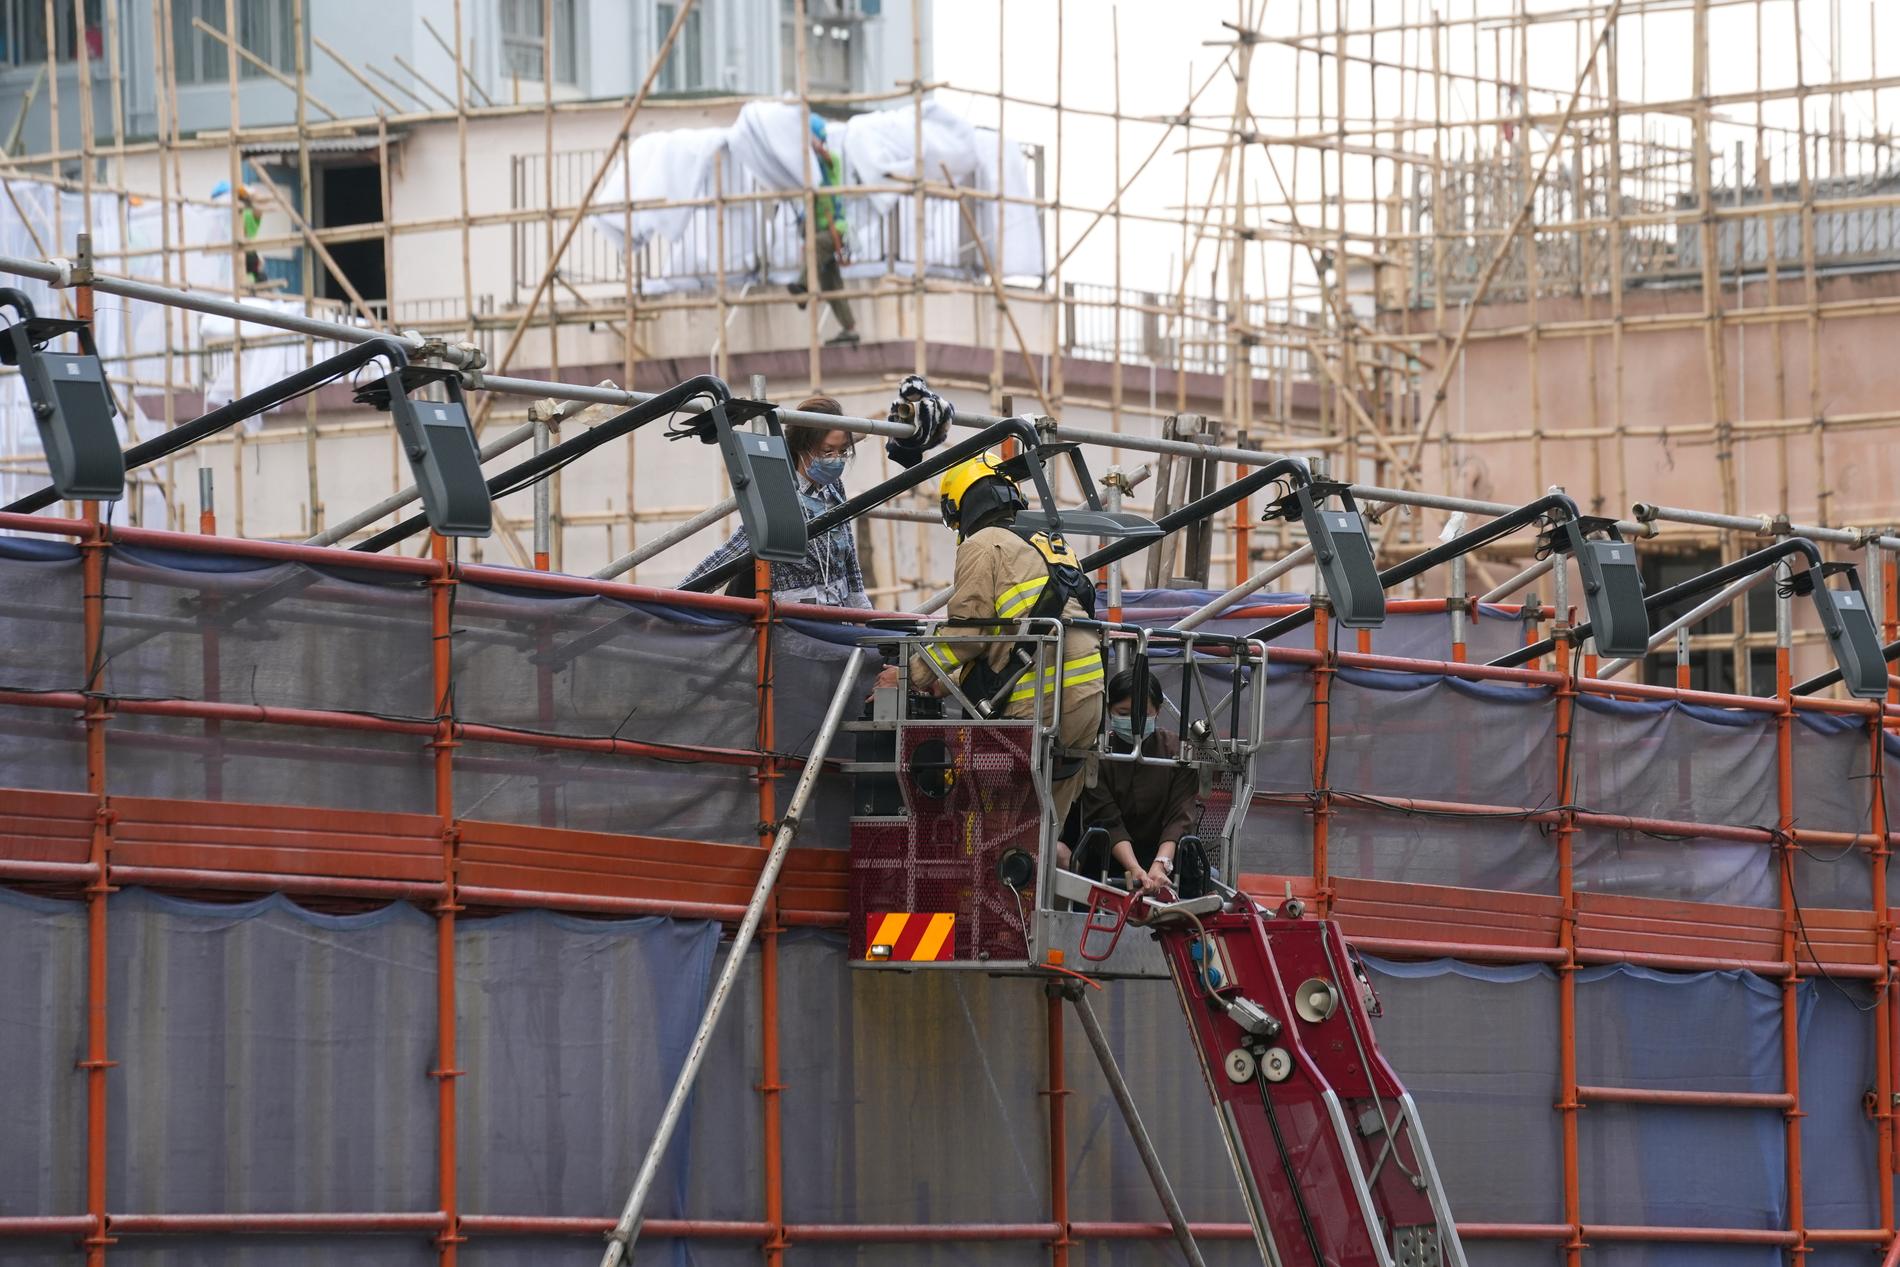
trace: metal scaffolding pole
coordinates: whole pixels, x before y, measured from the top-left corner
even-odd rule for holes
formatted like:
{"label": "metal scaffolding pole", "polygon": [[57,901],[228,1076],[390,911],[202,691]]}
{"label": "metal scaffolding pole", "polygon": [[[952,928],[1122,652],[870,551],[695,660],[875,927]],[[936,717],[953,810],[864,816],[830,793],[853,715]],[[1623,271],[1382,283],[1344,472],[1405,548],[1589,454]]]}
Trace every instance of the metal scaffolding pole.
{"label": "metal scaffolding pole", "polygon": [[[1683,633],[1704,619],[1727,606],[1774,575],[1780,565],[1777,564],[1734,582],[1707,600],[1653,633],[1649,640],[1648,649],[1652,654],[1675,638],[1679,631]],[[1626,658],[1611,661],[1601,667],[1596,676],[1600,678],[1614,677],[1638,661]]]}
{"label": "metal scaffolding pole", "polygon": [[1072,1004],[1129,1130],[1139,1156],[1166,1214],[1178,1244],[1191,1267],[1205,1267],[1205,1263],[1188,1223],[1098,1020],[1080,987],[1064,986],[1063,992]]}
{"label": "metal scaffolding pole", "polygon": [[616,1267],[629,1254],[638,1233],[641,1213],[655,1181],[665,1152],[676,1129],[710,1045],[711,1037],[736,983],[811,794],[848,705],[857,699],[859,671],[867,653],[861,646],[851,651],[770,849],[743,918],[735,932],[703,1016],[636,1177],[635,1184],[611,1233],[600,1267]]}

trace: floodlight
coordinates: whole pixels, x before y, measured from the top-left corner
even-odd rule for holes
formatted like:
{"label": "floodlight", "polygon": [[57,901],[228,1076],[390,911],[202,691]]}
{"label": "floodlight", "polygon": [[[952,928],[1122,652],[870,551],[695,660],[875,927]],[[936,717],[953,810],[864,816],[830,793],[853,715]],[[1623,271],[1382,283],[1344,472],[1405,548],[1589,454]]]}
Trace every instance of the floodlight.
{"label": "floodlight", "polygon": [[[440,535],[456,537],[487,537],[492,529],[492,511],[488,486],[481,467],[481,458],[461,391],[459,376],[453,371],[410,367],[393,369],[385,378],[389,410],[419,491],[429,526]],[[427,382],[440,382],[445,389],[446,400],[420,399],[410,394]]]}
{"label": "floodlight", "polygon": [[[1348,628],[1379,628],[1384,622],[1386,611],[1384,587],[1375,564],[1372,545],[1364,519],[1353,503],[1348,486],[1322,480],[1296,488],[1294,496],[1337,622]],[[1338,492],[1344,505],[1336,509],[1323,505],[1329,492]]]}
{"label": "floodlight", "polygon": [[[1567,520],[1561,527],[1565,549],[1575,560],[1582,583],[1592,637],[1600,654],[1614,658],[1641,658],[1647,654],[1650,628],[1635,545],[1622,540],[1612,521],[1583,518]],[[1607,539],[1589,539],[1586,534],[1594,529],[1608,531]]]}
{"label": "floodlight", "polygon": [[[20,368],[56,493],[61,499],[115,501],[124,494],[125,466],[114,418],[116,409],[88,322],[37,318],[29,299],[15,288],[0,288],[0,304],[16,308],[22,318],[0,334],[0,360]],[[48,344],[66,333],[75,335],[81,349],[77,354],[50,350]]]}

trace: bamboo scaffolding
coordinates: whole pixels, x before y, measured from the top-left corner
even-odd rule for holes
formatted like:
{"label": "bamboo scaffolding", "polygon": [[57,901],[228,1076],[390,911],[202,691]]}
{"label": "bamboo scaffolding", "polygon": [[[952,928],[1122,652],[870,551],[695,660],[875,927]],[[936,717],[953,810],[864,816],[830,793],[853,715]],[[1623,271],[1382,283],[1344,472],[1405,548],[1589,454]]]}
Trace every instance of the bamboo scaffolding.
{"label": "bamboo scaffolding", "polygon": [[[805,71],[805,22],[792,23],[800,109],[910,104],[918,139],[931,94],[994,109],[998,161],[1015,129],[1040,116],[1056,137],[1050,189],[972,191],[923,163],[826,196],[900,195],[915,256],[847,295],[878,339],[894,314],[902,356],[833,357],[815,304],[797,337],[810,386],[875,396],[906,371],[1076,414],[1109,435],[1156,436],[1160,419],[1200,412],[1224,445],[1334,455],[1346,477],[1469,495],[1473,470],[1528,497],[1555,480],[1610,514],[1652,493],[1659,453],[1716,472],[1713,500],[1731,517],[1768,509],[1830,525],[1892,514],[1852,471],[1866,444],[1900,422],[1880,401],[1837,399],[1828,368],[1837,332],[1900,317],[1900,294],[1850,282],[1900,246],[1843,247],[1843,227],[1900,217],[1900,186],[1876,178],[1893,156],[1879,112],[1900,78],[1874,62],[1813,73],[1801,6],[1774,0],[1627,0],[1538,12],[1516,0],[1465,0],[1435,9],[1299,1],[1266,32],[1267,5],[1239,0],[1166,109],[1116,74],[1078,92],[1062,66],[1063,6],[1057,3],[1054,92],[1013,88],[1010,6],[998,6],[994,86],[933,81],[921,34],[930,9],[912,0],[908,72],[846,92],[820,92]],[[631,100],[555,100],[553,39],[540,45],[542,92],[511,104],[470,63],[461,7],[426,33],[452,65],[453,91],[400,60],[389,69],[353,66],[299,15],[294,65],[242,46],[230,3],[223,24],[191,13],[193,35],[220,49],[231,123],[181,135],[170,40],[124,41],[109,5],[104,59],[93,57],[82,11],[53,0],[46,19],[70,17],[71,44],[48,40],[36,152],[14,155],[0,181],[17,208],[21,181],[154,199],[163,207],[156,243],[121,231],[98,265],[188,284],[205,247],[186,241],[184,170],[211,158],[276,196],[289,230],[245,240],[232,207],[232,297],[246,296],[245,250],[305,257],[301,291],[316,304],[318,262],[342,279],[354,316],[380,326],[484,345],[498,370],[527,355],[547,377],[619,377],[691,358],[676,331],[716,323],[712,366],[735,375],[790,300],[778,287],[728,275],[740,211],[768,213],[789,191],[740,188],[724,168],[710,197],[635,200],[631,173],[603,188],[634,122],[667,127],[682,111],[731,111],[748,97],[660,97],[654,88],[691,5],[681,5]],[[638,259],[596,278],[577,265],[589,216],[618,218],[629,242],[639,212],[689,210],[710,228],[720,261],[702,289],[651,288]],[[552,493],[556,566],[576,541],[618,554],[647,520],[632,442],[610,485],[564,473]],[[375,223],[323,225],[314,213],[311,151],[330,139],[374,136],[384,209]],[[111,366],[116,380],[168,426],[204,352],[179,314],[166,312],[164,358]],[[537,196],[506,208],[470,195],[494,127],[539,124]],[[459,192],[446,208],[403,197],[398,166],[409,135],[454,126]],[[279,479],[244,455],[278,452],[273,428],[205,448],[244,531]],[[332,447],[366,438],[310,398],[301,417],[304,528],[322,522]],[[1654,348],[1690,335],[1700,343],[1699,406],[1651,407]],[[1020,207],[1043,218],[1048,276],[1040,287],[1005,284],[1003,224]],[[459,248],[459,299],[424,309],[419,275],[398,267],[432,235],[453,235]],[[536,250],[513,304],[495,302],[483,281],[488,244],[525,229]],[[876,580],[933,588],[930,536],[920,527],[898,567],[898,538],[880,531]],[[249,126],[239,114],[239,69],[293,95],[295,122]],[[375,103],[366,119],[311,94],[304,40]],[[566,128],[612,126],[590,184],[555,180]],[[1754,39],[1752,80],[1712,82],[1709,53],[1716,21]],[[939,207],[964,224],[967,274],[933,274],[923,249]],[[337,250],[362,241],[381,248],[390,292],[367,298],[335,264]],[[975,361],[944,367],[932,338],[945,313],[976,314]],[[1064,148],[1083,121],[1115,138],[1092,189]],[[1646,55],[1651,26],[1681,30],[1683,80],[1659,80]],[[125,88],[150,58],[155,127],[128,139]],[[294,152],[300,191],[243,170],[253,146]],[[1414,514],[1383,523],[1381,548],[1398,558],[1436,528]],[[1255,548],[1239,510],[1215,548],[1245,577]],[[51,225],[30,225],[45,256],[70,253],[73,212],[54,207]],[[281,341],[246,324],[220,353],[243,363]],[[1167,285],[1147,292],[1133,266],[1166,234]],[[1793,74],[1765,75],[1763,47],[1792,34]],[[1083,270],[1083,250],[1113,236],[1113,270]],[[175,461],[163,471],[171,522],[183,523]],[[1864,27],[1847,13],[1826,30],[1830,49]],[[92,117],[99,80],[111,88],[110,128]],[[1732,673],[1760,638],[1735,629]],[[152,29],[172,30],[170,0],[152,0]],[[1519,402],[1509,413],[1483,402],[1503,384]],[[506,514],[501,547],[521,548]],[[93,197],[78,218],[96,232]]]}

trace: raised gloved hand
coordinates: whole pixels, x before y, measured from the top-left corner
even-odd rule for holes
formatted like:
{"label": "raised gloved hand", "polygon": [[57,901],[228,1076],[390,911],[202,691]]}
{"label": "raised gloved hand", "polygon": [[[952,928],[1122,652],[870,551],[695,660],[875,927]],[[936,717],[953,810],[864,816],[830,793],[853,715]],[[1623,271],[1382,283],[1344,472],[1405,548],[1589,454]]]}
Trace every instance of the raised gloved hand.
{"label": "raised gloved hand", "polygon": [[955,420],[955,406],[930,390],[923,376],[910,375],[903,380],[888,413],[889,422],[910,422],[912,431],[909,437],[887,439],[886,454],[901,467],[910,468],[921,462],[927,452],[943,442]]}

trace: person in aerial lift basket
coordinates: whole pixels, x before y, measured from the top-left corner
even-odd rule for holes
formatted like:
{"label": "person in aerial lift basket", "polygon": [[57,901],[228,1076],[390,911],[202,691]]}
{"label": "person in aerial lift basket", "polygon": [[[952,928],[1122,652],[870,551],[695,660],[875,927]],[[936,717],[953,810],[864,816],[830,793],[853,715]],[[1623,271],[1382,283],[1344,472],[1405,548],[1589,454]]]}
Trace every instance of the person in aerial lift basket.
{"label": "person in aerial lift basket", "polygon": [[[944,471],[939,486],[941,514],[960,537],[945,632],[954,633],[959,620],[979,629],[1031,618],[1089,619],[1093,616],[1094,586],[1061,536],[1015,523],[1027,504],[1021,492],[988,455],[978,455]],[[1060,727],[1051,784],[1056,822],[1062,822],[1082,787],[1101,722],[1104,674],[1100,636],[1091,630],[1067,629],[1057,663],[1026,671],[1017,654],[1019,642],[933,641],[911,659],[907,674],[912,690],[934,694],[938,685],[931,660],[976,704],[1002,696],[997,716],[1022,719],[1035,715],[1040,694],[1046,718],[1051,694],[1060,691]],[[895,686],[899,670],[890,668],[879,685]]]}
{"label": "person in aerial lift basket", "polygon": [[[863,610],[871,607],[864,585],[854,524],[847,521],[808,541],[806,556],[800,563],[771,563],[773,592],[778,602],[795,602]],[[786,445],[796,472],[795,483],[806,522],[846,501],[842,478],[856,447],[852,432],[801,426],[786,428]],[[753,553],[743,528],[695,565],[681,583],[686,584],[737,559],[749,559]],[[842,405],[830,396],[812,396],[797,405],[799,411],[843,416]],[[755,596],[753,569],[742,568],[726,586],[726,594],[749,598]]]}
{"label": "person in aerial lift basket", "polygon": [[[1190,764],[1159,765],[1105,760],[1100,763],[1095,783],[1083,789],[1080,814],[1085,836],[1075,870],[1099,878],[1111,861],[1122,870],[1131,891],[1152,894],[1164,886],[1175,887],[1176,852],[1197,828],[1202,810],[1199,772]],[[1108,748],[1111,753],[1139,753],[1153,760],[1172,761],[1181,753],[1178,737],[1156,727],[1165,701],[1160,683],[1152,674],[1146,678],[1148,706],[1139,722],[1134,709],[1137,673],[1132,667],[1116,674],[1107,685]],[[1089,843],[1089,832],[1098,828],[1107,835],[1108,858]]]}

